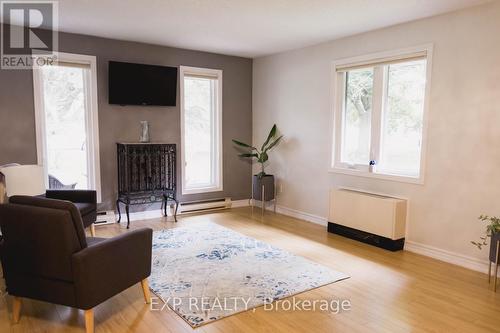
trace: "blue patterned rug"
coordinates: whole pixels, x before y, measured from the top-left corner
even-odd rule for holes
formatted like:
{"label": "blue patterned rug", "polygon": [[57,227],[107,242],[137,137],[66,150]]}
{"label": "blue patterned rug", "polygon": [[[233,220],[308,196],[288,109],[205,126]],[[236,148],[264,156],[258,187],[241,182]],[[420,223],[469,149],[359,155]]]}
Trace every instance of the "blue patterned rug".
{"label": "blue patterned rug", "polygon": [[154,232],[152,273],[149,279],[151,290],[172,309],[194,328],[212,321],[299,293],[348,278],[345,274],[333,270],[265,243],[212,223],[197,223],[192,225]]}

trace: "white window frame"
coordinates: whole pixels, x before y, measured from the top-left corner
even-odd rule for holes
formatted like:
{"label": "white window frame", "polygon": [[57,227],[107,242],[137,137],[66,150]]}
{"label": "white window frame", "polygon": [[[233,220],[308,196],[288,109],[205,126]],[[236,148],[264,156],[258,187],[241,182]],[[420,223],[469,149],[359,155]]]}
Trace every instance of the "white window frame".
{"label": "white window frame", "polygon": [[[88,106],[86,114],[87,148],[87,158],[89,170],[89,184],[91,189],[96,190],[97,194],[97,201],[101,203],[101,187],[100,166],[99,143],[98,111],[97,90],[97,62],[95,56],[68,53],[58,52],[54,52],[58,61],[70,63],[88,65],[91,73],[84,78],[88,81],[85,87],[90,87],[90,90],[85,95],[87,99],[86,102]],[[34,66],[33,71],[34,104],[35,110],[36,139],[37,155],[37,164],[44,166],[45,180],[48,189],[48,174],[46,156],[47,146],[45,134],[46,128],[45,122],[42,74],[40,69]]]}
{"label": "white window frame", "polygon": [[[329,172],[364,177],[417,184],[424,184],[425,166],[429,104],[431,83],[433,44],[427,44],[419,46],[342,59],[332,62],[331,78],[332,82],[332,104],[331,153],[329,161]],[[424,54],[427,61],[426,68],[426,85],[425,89],[420,164],[420,171],[418,177],[372,172],[368,165],[349,165],[341,162],[342,127],[344,103],[345,81],[345,73],[337,70],[340,68],[373,67],[377,64],[389,63],[395,61],[408,61]],[[377,159],[373,155],[373,151],[380,151],[381,127],[381,122],[384,95],[383,88],[380,84],[380,76],[386,74],[379,67],[375,67],[374,74],[373,101],[371,135],[371,148],[370,159]]]}
{"label": "white window frame", "polygon": [[[193,194],[223,191],[223,163],[222,124],[222,110],[223,72],[222,70],[184,66],[180,66],[180,86],[181,140],[181,154],[182,194]],[[184,77],[190,75],[197,76],[203,76],[217,78],[217,94],[215,122],[215,132],[214,134],[216,142],[215,146],[217,150],[215,163],[217,170],[215,171],[216,185],[214,186],[195,188],[186,188],[186,182],[185,178],[186,172],[185,168],[186,164],[185,147],[185,111],[184,107],[185,103],[184,98]]]}

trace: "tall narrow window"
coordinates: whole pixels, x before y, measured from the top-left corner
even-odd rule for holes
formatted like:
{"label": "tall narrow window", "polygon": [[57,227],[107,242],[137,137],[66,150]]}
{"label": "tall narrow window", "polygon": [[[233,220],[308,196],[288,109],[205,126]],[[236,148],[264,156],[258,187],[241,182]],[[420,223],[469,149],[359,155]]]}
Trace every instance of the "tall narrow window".
{"label": "tall narrow window", "polygon": [[182,159],[182,194],[189,194],[207,192],[222,191],[222,185],[222,71],[182,66],[180,70],[181,76],[181,115],[182,145],[181,149]]}
{"label": "tall narrow window", "polygon": [[335,92],[335,142],[332,163],[333,171],[357,175],[416,182],[422,182],[423,144],[425,137],[424,121],[425,117],[425,100],[430,77],[428,62],[433,47],[429,46],[409,51],[404,51],[343,60],[334,64]]}
{"label": "tall narrow window", "polygon": [[59,58],[59,63],[51,66],[44,66],[34,69],[34,85],[36,101],[37,143],[39,163],[44,166],[48,188],[57,189],[93,189],[100,190],[98,144],[97,109],[95,86],[95,57],[61,54]]}

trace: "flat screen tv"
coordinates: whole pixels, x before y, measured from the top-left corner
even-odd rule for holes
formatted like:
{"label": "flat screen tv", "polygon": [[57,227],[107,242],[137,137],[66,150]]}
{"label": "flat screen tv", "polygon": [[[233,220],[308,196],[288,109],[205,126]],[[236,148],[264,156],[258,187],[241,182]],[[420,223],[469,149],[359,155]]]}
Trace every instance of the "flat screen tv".
{"label": "flat screen tv", "polygon": [[109,104],[126,105],[143,105],[166,106],[176,106],[177,84],[177,68],[172,67],[159,66],[109,61]]}

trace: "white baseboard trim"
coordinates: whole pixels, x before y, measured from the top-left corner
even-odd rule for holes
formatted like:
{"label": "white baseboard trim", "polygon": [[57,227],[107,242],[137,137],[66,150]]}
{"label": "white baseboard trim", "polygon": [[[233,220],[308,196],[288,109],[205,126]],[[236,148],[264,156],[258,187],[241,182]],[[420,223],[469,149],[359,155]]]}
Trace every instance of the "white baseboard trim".
{"label": "white baseboard trim", "polygon": [[277,205],[276,210],[278,213],[292,217],[310,222],[324,226],[327,226],[327,218],[304,212],[293,209],[279,205]]}
{"label": "white baseboard trim", "polygon": [[445,250],[428,245],[406,240],[404,250],[412,252],[426,256],[449,263],[464,267],[472,270],[481,272],[487,274],[488,270],[488,261],[476,258]]}
{"label": "white baseboard trim", "polygon": [[[290,208],[280,205],[276,205],[276,212],[281,214],[306,221],[324,226],[327,226],[327,218],[304,212]],[[235,202],[233,202],[233,208],[249,206],[249,199],[244,200],[238,200],[242,206],[234,205]],[[266,209],[273,211],[273,202],[266,202]],[[254,207],[261,209],[261,201],[256,200],[254,203]]]}
{"label": "white baseboard trim", "polygon": [[[153,210],[137,212],[133,212],[129,213],[130,221],[135,221],[142,220],[159,218],[163,217],[163,213],[161,209],[156,209],[158,210]],[[249,202],[248,198],[243,200],[238,200],[232,201],[232,208],[244,207],[249,206]],[[122,222],[125,221],[126,223],[126,214],[122,212]],[[178,212],[178,216],[184,214],[193,213],[195,212],[186,212],[184,213]],[[172,217],[169,214],[168,218]]]}
{"label": "white baseboard trim", "polygon": [[[310,222],[324,226],[327,226],[327,218],[304,212],[293,209],[279,205],[277,205],[276,209],[277,213],[278,213],[292,217]],[[163,214],[161,210],[151,210],[149,211],[133,212],[129,214],[130,218],[130,221],[134,221],[159,218],[163,217]],[[242,200],[238,200],[232,201],[231,208],[248,207],[249,205],[249,199],[244,199]],[[126,217],[125,213],[122,213],[122,222],[126,221]],[[256,201],[255,204],[256,207],[261,207],[260,202]],[[267,209],[272,210],[272,204],[267,207]]]}
{"label": "white baseboard trim", "polygon": [[249,207],[249,199],[244,199],[242,200],[236,200],[232,201],[231,208],[232,208]]}
{"label": "white baseboard trim", "polygon": [[[150,219],[160,218],[164,217],[161,209],[157,209],[159,210],[151,210],[147,211],[133,212],[129,213],[130,221],[134,221]],[[122,212],[121,221],[126,223],[126,218],[127,220],[126,214]]]}

